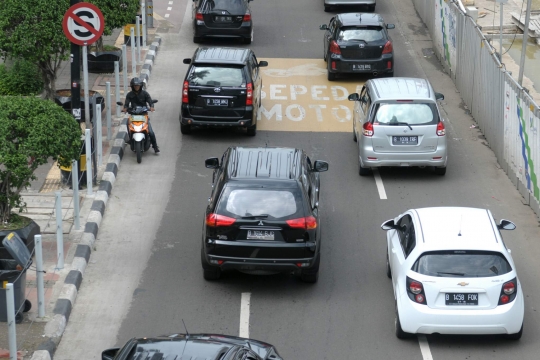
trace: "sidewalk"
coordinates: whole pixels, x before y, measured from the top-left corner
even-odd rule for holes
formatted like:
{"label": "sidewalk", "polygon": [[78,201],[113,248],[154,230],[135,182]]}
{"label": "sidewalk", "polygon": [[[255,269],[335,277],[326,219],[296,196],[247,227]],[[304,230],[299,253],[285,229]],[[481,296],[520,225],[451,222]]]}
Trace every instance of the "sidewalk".
{"label": "sidewalk", "polygon": [[[43,261],[45,272],[45,318],[37,318],[38,305],[35,267],[27,270],[26,297],[32,304],[31,310],[24,314],[24,322],[16,325],[17,333],[17,344],[19,359],[30,359],[35,351],[41,348],[53,353],[61,337],[79,286],[85,266],[77,263],[78,257],[83,256],[87,262],[91,248],[81,255],[80,244],[88,244],[88,235],[92,235],[94,241],[106,204],[124,149],[125,122],[122,116],[116,117],[115,74],[98,74],[88,73],[89,90],[97,91],[106,98],[106,82],[110,82],[111,90],[112,129],[111,140],[107,141],[106,111],[102,111],[103,160],[97,169],[97,183],[93,187],[93,195],[87,195],[86,187],[79,191],[80,215],[80,228],[76,230],[74,225],[73,194],[69,184],[62,184],[60,170],[57,165],[52,163],[41,167],[35,173],[38,178],[23,193],[23,199],[28,205],[23,215],[31,218],[40,226],[43,243]],[[141,47],[141,61],[137,62],[136,75],[148,82],[160,38],[155,36],[159,22],[154,20],[155,28],[148,28],[147,47]],[[58,269],[55,202],[55,191],[61,191],[64,268]],[[64,62],[59,70],[56,85],[56,89],[69,89],[71,81],[70,66],[69,62]],[[0,358],[9,358],[7,323],[0,327]],[[123,29],[116,29],[112,35],[104,38],[104,44],[114,45],[120,48],[124,42]],[[132,76],[131,47],[127,45],[127,59],[128,81]],[[125,95],[123,91],[123,74],[120,70],[120,99],[124,102]],[[74,292],[66,294],[66,284],[74,284]],[[61,300],[65,296],[71,302],[64,310]],[[63,324],[58,324],[59,314],[63,316]]]}

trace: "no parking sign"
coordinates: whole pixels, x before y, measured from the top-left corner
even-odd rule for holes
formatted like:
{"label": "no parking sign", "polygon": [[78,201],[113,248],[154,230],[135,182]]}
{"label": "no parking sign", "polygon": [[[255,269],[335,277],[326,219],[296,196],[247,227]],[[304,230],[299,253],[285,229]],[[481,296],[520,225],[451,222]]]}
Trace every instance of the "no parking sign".
{"label": "no parking sign", "polygon": [[105,24],[103,16],[99,8],[92,4],[83,2],[72,6],[68,10],[65,14],[63,20],[63,30],[67,38],[73,43],[79,45],[89,45],[98,40],[103,33]]}

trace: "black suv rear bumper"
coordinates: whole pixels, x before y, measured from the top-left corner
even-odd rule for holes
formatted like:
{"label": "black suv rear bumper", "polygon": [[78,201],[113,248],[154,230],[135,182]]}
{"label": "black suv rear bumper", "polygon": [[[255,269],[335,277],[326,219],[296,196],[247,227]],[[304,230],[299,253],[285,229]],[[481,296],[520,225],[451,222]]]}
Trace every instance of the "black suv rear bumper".
{"label": "black suv rear bumper", "polygon": [[[257,270],[283,272],[297,272],[301,271],[305,273],[309,273],[309,270],[316,265],[317,256],[310,258],[286,259],[265,259],[221,257],[221,256],[208,255],[203,261],[203,269],[218,268],[225,270],[256,271]],[[221,264],[211,264],[208,262],[221,262]]]}
{"label": "black suv rear bumper", "polygon": [[202,119],[196,119],[192,117],[184,116],[180,116],[180,123],[183,125],[188,125],[204,127],[249,127],[256,124],[251,118],[252,112],[247,113],[249,117],[236,120],[214,118],[201,120]]}

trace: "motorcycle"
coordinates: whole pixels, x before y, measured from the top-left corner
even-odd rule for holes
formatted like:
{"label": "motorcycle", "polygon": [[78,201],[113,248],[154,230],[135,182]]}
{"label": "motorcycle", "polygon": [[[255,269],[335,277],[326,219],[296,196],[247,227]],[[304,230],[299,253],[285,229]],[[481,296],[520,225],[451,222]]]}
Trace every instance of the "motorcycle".
{"label": "motorcycle", "polygon": [[[142,153],[148,151],[151,145],[150,134],[148,128],[148,112],[150,109],[145,106],[137,106],[134,108],[127,109],[127,113],[130,115],[128,122],[129,144],[132,151],[136,153],[138,163],[141,163],[142,159]],[[123,106],[123,102],[117,102],[117,105]],[[153,103],[157,103],[159,100],[153,100]]]}

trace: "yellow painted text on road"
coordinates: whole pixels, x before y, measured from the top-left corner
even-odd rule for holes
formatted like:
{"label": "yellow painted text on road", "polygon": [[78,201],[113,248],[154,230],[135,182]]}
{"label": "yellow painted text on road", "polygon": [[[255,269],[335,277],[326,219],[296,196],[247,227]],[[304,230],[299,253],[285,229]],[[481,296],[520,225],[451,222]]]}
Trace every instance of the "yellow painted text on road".
{"label": "yellow painted text on road", "polygon": [[258,130],[285,131],[348,132],[352,131],[352,115],[353,103],[348,100],[348,95],[355,92],[359,93],[364,83],[363,79],[354,78],[350,80],[345,76],[337,81],[328,82],[327,77],[326,63],[321,59],[266,59],[270,66],[261,69],[263,83],[262,96],[262,104],[258,112]]}

